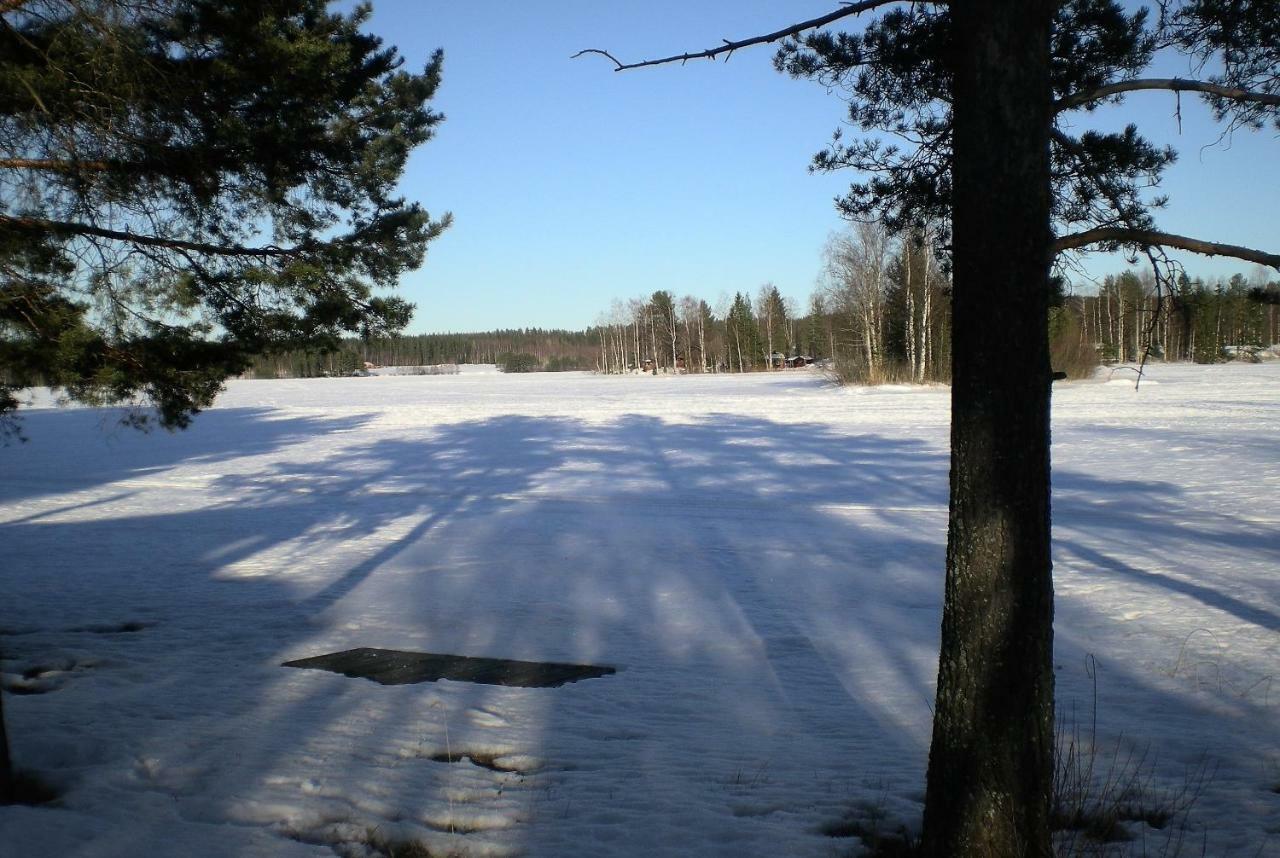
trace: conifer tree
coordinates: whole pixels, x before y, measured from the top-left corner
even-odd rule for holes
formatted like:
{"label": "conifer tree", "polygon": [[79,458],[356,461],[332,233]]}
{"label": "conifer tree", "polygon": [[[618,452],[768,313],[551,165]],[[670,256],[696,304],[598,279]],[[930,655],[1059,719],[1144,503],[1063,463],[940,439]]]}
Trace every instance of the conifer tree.
{"label": "conifer tree", "polygon": [[658,365],[665,365],[670,359],[670,368],[674,371],[676,365],[678,348],[679,323],[674,295],[665,289],[653,292],[650,302],[653,317],[656,340],[654,344],[653,353]]}
{"label": "conifer tree", "polygon": [[[365,4],[346,14],[328,12],[324,0],[1,0],[0,5],[0,437],[18,434],[16,389],[35,384],[57,385],[84,403],[106,403],[143,395],[154,405],[160,426],[183,428],[255,354],[298,347],[334,348],[343,333],[375,335],[393,332],[409,321],[411,304],[375,293],[422,263],[427,243],[449,224],[394,193],[410,150],[429,139],[442,116],[426,106],[440,83],[442,55],[436,51],[421,72],[406,71],[396,50],[361,30],[371,11]],[[13,777],[0,712],[0,803],[13,799]]]}
{"label": "conifer tree", "polygon": [[766,364],[769,369],[773,369],[773,354],[780,348],[786,348],[786,339],[787,313],[784,301],[776,286],[771,283],[766,283],[761,287],[757,304],[758,319],[757,329],[762,335],[762,347],[766,355]]}
{"label": "conifer tree", "polygon": [[735,293],[735,297],[725,321],[726,335],[726,350],[728,354],[730,368],[736,366],[738,372],[744,372],[754,367],[759,359],[761,346],[758,328],[749,298],[741,293]]}
{"label": "conifer tree", "polygon": [[41,383],[62,386],[75,398],[96,404],[145,395],[156,407],[161,426],[183,427],[254,354],[302,345],[334,347],[342,334],[379,335],[404,326],[413,308],[401,299],[375,294],[423,261],[426,244],[448,224],[394,193],[409,151],[429,138],[442,116],[426,107],[440,81],[442,57],[438,51],[418,74],[405,70],[398,52],[360,29],[371,13],[366,4],[347,14],[327,12],[323,0],[165,0],[144,4],[105,0],[13,0],[0,4],[0,416],[13,428],[14,388]]}
{"label": "conifer tree", "polygon": [[[1049,856],[1054,737],[1050,520],[1048,312],[1052,295],[1050,267],[1056,254],[1082,248],[1131,249],[1159,262],[1163,247],[1232,256],[1280,268],[1280,255],[1159,231],[1153,214],[1162,201],[1146,194],[1174,154],[1145,140],[1133,125],[1117,133],[1073,130],[1063,119],[1070,114],[1077,127],[1093,107],[1141,90],[1202,94],[1222,119],[1241,127],[1280,121],[1280,52],[1274,0],[1193,0],[1163,3],[1158,26],[1144,9],[1128,13],[1114,0],[862,0],[770,33],[721,43],[705,50],[627,64],[598,48],[619,70],[727,56],[752,45],[783,42],[774,62],[780,70],[845,91],[849,124],[863,133],[847,142],[840,136],[813,161],[818,170],[851,167],[863,173],[838,205],[850,218],[879,220],[895,234],[945,224],[935,232],[939,252],[947,252],[952,275],[952,462],[946,581],[938,685],[924,815],[923,851],[930,856]],[[1207,81],[1142,77],[1161,44],[1222,63],[1223,74]],[[831,33],[826,26],[868,12],[879,12],[859,33]]]}

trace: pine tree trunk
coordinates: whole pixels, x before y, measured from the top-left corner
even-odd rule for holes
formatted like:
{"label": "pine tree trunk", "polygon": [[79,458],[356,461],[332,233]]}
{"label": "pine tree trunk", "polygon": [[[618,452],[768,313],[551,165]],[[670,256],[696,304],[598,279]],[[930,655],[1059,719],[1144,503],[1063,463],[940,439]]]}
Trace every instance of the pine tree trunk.
{"label": "pine tree trunk", "polygon": [[1052,593],[1050,543],[1048,299],[1049,295],[1050,195],[1049,148],[1050,116],[1049,35],[1054,0],[974,0],[953,4],[956,45],[953,182],[954,276],[951,501],[941,650],[923,832],[925,853],[936,858],[1049,856],[1053,749]]}

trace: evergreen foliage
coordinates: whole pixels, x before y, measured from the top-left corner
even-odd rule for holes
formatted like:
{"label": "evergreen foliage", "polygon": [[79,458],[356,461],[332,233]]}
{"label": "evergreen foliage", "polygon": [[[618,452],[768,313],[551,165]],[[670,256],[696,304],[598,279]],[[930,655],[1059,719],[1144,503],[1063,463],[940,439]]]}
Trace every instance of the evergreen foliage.
{"label": "evergreen foliage", "polygon": [[410,319],[411,305],[375,293],[422,263],[426,246],[449,222],[394,194],[410,150],[429,139],[443,117],[426,106],[440,83],[442,56],[438,51],[418,74],[406,71],[396,50],[361,30],[371,11],[363,4],[348,14],[327,12],[323,0],[161,0],[143,5],[112,0],[19,0],[0,5],[0,416],[14,418],[16,388],[40,383],[61,386],[81,402],[104,403],[145,395],[156,407],[160,425],[181,428],[218,393],[225,378],[246,369],[255,355],[299,348],[335,349],[343,335],[379,336],[396,331]]}
{"label": "evergreen foliage", "polygon": [[596,368],[602,334],[597,328],[575,331],[529,328],[466,333],[426,334],[370,339],[350,338],[344,339],[336,350],[301,349],[257,357],[245,374],[259,378],[313,377],[337,374],[348,361],[362,367],[365,362],[380,366],[436,366],[446,364],[501,364],[503,355],[522,352],[535,355],[547,370],[588,370]]}
{"label": "evergreen foliage", "polygon": [[762,365],[765,358],[762,341],[750,299],[742,293],[736,293],[734,301],[725,321],[725,331],[727,366],[730,371],[745,372]]}
{"label": "evergreen foliage", "polygon": [[[1208,80],[1223,87],[1272,96],[1280,96],[1280,14],[1273,0],[1188,0],[1178,3],[1167,0],[1157,0],[1170,38],[1186,53],[1205,63],[1215,61],[1222,69]],[[1214,110],[1217,119],[1235,127],[1243,126],[1261,130],[1268,123],[1280,131],[1280,111],[1262,101],[1252,100],[1242,102],[1239,98],[1209,92],[1205,97]]]}
{"label": "evergreen foliage", "polygon": [[[863,33],[816,32],[787,41],[775,56],[775,66],[783,72],[844,90],[848,97],[847,123],[864,133],[848,142],[838,130],[829,146],[814,157],[811,168],[822,171],[851,168],[870,177],[853,183],[837,206],[851,220],[880,220],[893,235],[932,229],[938,249],[944,252],[950,243],[952,134],[951,9],[945,4],[921,3],[891,10],[869,23]],[[1107,222],[1148,229],[1153,226],[1150,210],[1164,206],[1163,198],[1144,198],[1141,191],[1158,183],[1162,170],[1176,158],[1172,150],[1152,145],[1131,125],[1119,132],[1085,131],[1074,137],[1061,127],[1053,131],[1053,219],[1058,232]],[[1148,66],[1159,42],[1144,8],[1130,14],[1112,0],[1069,0],[1058,5],[1051,31],[1051,82],[1055,100],[1094,90],[1112,81],[1132,79]],[[1096,103],[1088,101],[1081,109],[1092,110]]]}
{"label": "evergreen foliage", "polygon": [[513,353],[500,356],[498,364],[502,371],[508,373],[520,373],[535,372],[541,369],[541,363],[535,355],[524,353]]}

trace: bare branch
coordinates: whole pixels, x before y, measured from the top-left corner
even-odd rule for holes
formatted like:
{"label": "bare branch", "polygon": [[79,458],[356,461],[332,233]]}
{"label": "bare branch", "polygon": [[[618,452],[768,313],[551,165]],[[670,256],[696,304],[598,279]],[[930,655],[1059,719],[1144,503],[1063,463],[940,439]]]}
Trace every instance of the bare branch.
{"label": "bare branch", "polygon": [[30,217],[13,217],[0,215],[0,228],[36,235],[51,234],[64,237],[82,236],[103,238],[132,244],[141,247],[157,247],[216,256],[239,257],[284,257],[302,252],[303,248],[283,248],[275,246],[252,247],[230,244],[214,244],[108,229],[88,224],[49,220]]}
{"label": "bare branch", "polygon": [[606,50],[600,49],[584,49],[569,57],[573,60],[586,54],[598,54],[606,57],[616,65],[616,70],[621,70],[628,67]]}
{"label": "bare branch", "polygon": [[1280,270],[1280,255],[1239,246],[1207,241],[1169,233],[1125,227],[1110,226],[1092,229],[1082,232],[1059,237],[1051,244],[1051,251],[1055,255],[1063,251],[1100,243],[1124,244],[1146,248],[1153,247],[1175,248],[1207,256],[1225,256],[1269,266]]}
{"label": "bare branch", "polygon": [[[883,6],[892,5],[903,0],[862,0],[844,4],[841,8],[822,16],[802,22],[768,34],[735,41],[723,40],[723,45],[695,53],[689,53],[632,63],[623,63],[607,51],[600,49],[583,49],[570,58],[576,58],[586,54],[597,54],[605,56],[615,64],[617,71],[678,62],[682,64],[690,60],[705,59],[714,59],[722,54],[729,55],[741,48],[774,42],[810,29],[819,28],[835,21]],[[939,0],[933,5],[944,5]]]}
{"label": "bare branch", "polygon": [[1113,83],[1088,92],[1067,95],[1057,101],[1054,106],[1055,113],[1073,109],[1123,92],[1145,90],[1160,90],[1178,92],[1190,91],[1201,92],[1234,101],[1254,103],[1280,107],[1280,94],[1264,93],[1202,81],[1177,78],[1162,79],[1137,79]]}

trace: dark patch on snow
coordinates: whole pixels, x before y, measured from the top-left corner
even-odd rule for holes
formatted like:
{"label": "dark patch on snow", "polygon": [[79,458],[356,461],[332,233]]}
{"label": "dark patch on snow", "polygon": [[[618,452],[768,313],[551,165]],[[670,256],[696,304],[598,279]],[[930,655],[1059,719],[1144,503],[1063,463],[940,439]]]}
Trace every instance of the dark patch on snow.
{"label": "dark patch on snow", "polygon": [[86,632],[98,634],[126,634],[139,632],[154,624],[133,621],[114,624],[100,624],[71,629],[74,632]]}
{"label": "dark patch on snow", "polygon": [[499,762],[503,758],[498,755],[469,751],[455,751],[453,752],[441,752],[427,757],[434,762],[454,763],[466,760],[479,767],[498,773],[508,773],[525,775],[530,773],[516,767]]}
{"label": "dark patch on snow", "polygon": [[286,662],[282,666],[327,670],[355,678],[366,678],[385,685],[413,684],[443,679],[493,685],[527,687],[558,687],[567,683],[614,674],[615,667],[548,662],[537,662],[391,650],[367,647]]}
{"label": "dark patch on snow", "polygon": [[99,662],[91,660],[81,662],[67,657],[54,663],[39,663],[30,665],[20,670],[16,677],[5,681],[2,686],[4,691],[17,695],[35,695],[47,693],[61,688],[69,675],[82,672],[96,666]]}
{"label": "dark patch on snow", "polygon": [[60,686],[38,683],[6,683],[2,689],[7,693],[17,696],[23,696],[43,694],[54,690]]}
{"label": "dark patch on snow", "polygon": [[59,790],[32,772],[19,769],[13,773],[9,800],[0,804],[41,805],[55,802],[60,796]]}

